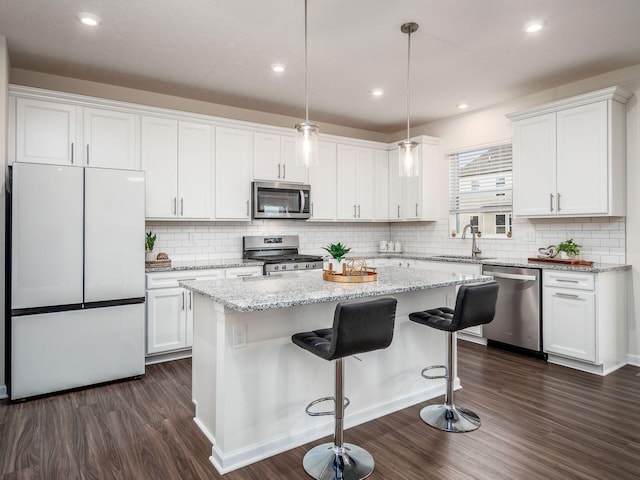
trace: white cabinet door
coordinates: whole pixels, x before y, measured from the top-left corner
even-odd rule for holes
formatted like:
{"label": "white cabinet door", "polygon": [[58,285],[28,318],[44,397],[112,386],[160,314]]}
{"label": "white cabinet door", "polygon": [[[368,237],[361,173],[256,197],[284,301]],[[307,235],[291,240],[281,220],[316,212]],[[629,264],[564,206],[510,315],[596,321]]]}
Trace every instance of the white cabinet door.
{"label": "white cabinet door", "polygon": [[513,189],[514,205],[514,214],[522,216],[554,215],[556,211],[556,113],[552,113],[514,122],[513,127],[513,161],[514,183]]}
{"label": "white cabinet door", "polygon": [[282,180],[289,182],[306,183],[308,182],[308,170],[303,164],[297,165],[295,159],[296,155],[295,146],[295,137],[281,136],[281,160],[283,164]]}
{"label": "white cabinet door", "polygon": [[543,287],[543,334],[544,352],[556,354],[590,362],[596,362],[595,293],[569,289],[562,289]]}
{"label": "white cabinet door", "polygon": [[138,116],[133,114],[97,108],[83,108],[84,133],[83,140],[83,150],[84,164],[88,166],[135,170],[140,168],[140,161],[138,153]]}
{"label": "white cabinet door", "polygon": [[176,178],[178,170],[178,122],[174,120],[154,117],[141,117],[141,145],[142,167],[146,174],[146,218],[176,218],[178,195]]}
{"label": "white cabinet door", "polygon": [[310,207],[311,217],[310,221],[324,221],[336,219],[336,205],[337,201],[336,182],[336,155],[337,155],[335,143],[319,141],[319,166],[309,168],[309,181],[311,188]]}
{"label": "white cabinet door", "polygon": [[388,152],[383,150],[374,150],[375,177],[375,182],[373,192],[373,216],[375,220],[388,221],[389,199],[389,169]]}
{"label": "white cabinet door", "polygon": [[217,127],[215,137],[215,210],[217,219],[250,220],[250,209],[252,170],[253,135],[252,131],[222,127]]}
{"label": "white cabinet door", "polygon": [[375,162],[375,150],[368,148],[356,148],[356,159],[355,174],[352,179],[356,193],[357,215],[357,220],[370,220],[374,219],[374,196],[376,167]]}
{"label": "white cabinet door", "polygon": [[16,103],[16,162],[28,162],[64,165],[81,164],[81,146],[78,141],[78,107],[54,102],[17,98]]}
{"label": "white cabinet door", "polygon": [[344,145],[337,145],[337,174],[336,178],[337,198],[337,218],[340,220],[355,220],[357,217],[357,207],[355,181],[356,171],[356,147]]}
{"label": "white cabinet door", "polygon": [[179,218],[208,219],[212,218],[212,199],[214,162],[213,158],[214,152],[214,127],[204,124],[188,122],[179,122],[178,129],[178,190],[179,200],[177,209]]}
{"label": "white cabinet door", "polygon": [[187,348],[187,326],[188,292],[179,286],[175,288],[166,288],[147,291],[147,343],[146,354],[152,354],[174,350]]}
{"label": "white cabinet door", "polygon": [[398,175],[399,163],[399,154],[398,149],[393,149],[389,151],[389,170],[388,168],[389,177],[388,196],[389,194],[388,209],[388,217],[390,221],[401,220],[403,214],[402,210],[403,198],[403,185],[402,178]]}
{"label": "white cabinet door", "polygon": [[278,181],[283,180],[282,172],[281,149],[281,139],[279,135],[258,132],[254,132],[253,137],[253,159],[254,179],[259,180],[263,180]]}
{"label": "white cabinet door", "polygon": [[[557,117],[557,214],[564,215],[606,214],[608,210],[608,195],[609,183],[608,174],[607,101],[596,103],[559,111]],[[532,182],[529,177],[526,182]]]}

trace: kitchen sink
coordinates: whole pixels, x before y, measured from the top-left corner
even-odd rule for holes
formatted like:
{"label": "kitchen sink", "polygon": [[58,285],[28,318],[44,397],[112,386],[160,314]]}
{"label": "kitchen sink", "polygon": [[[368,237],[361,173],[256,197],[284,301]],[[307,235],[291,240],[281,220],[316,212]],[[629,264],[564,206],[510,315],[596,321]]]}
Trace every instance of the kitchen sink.
{"label": "kitchen sink", "polygon": [[476,256],[474,257],[470,255],[440,255],[436,256],[430,257],[435,259],[458,260],[485,260],[493,258],[494,257]]}

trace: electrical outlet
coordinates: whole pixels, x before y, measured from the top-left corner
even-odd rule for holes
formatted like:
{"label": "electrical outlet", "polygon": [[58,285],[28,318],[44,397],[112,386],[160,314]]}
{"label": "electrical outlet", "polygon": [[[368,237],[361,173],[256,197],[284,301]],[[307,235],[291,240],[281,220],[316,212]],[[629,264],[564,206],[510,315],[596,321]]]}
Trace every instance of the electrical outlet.
{"label": "electrical outlet", "polygon": [[247,346],[247,323],[241,324],[234,324],[232,331],[233,335],[232,348],[241,348]]}

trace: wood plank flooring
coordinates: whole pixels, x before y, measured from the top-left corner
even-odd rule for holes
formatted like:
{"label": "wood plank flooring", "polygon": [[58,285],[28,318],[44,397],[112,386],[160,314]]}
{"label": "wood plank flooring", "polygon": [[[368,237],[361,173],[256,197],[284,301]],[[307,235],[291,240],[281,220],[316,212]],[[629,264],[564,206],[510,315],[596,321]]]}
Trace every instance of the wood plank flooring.
{"label": "wood plank flooring", "polygon": [[[543,479],[640,480],[640,368],[628,366],[602,378],[519,355],[459,341],[459,373],[464,388],[455,393],[455,402],[478,413],[483,426],[474,432],[459,435],[440,432],[422,423],[418,417],[421,404],[345,431],[346,440],[370,451],[377,464],[371,480],[497,480],[538,480]],[[198,480],[203,479],[250,480],[282,479],[308,480],[300,462],[308,448],[323,441],[300,447],[220,477],[208,460],[210,446],[192,420],[193,408],[190,398],[190,359],[148,366],[146,375],[140,380],[121,382],[14,404],[0,403],[0,480],[44,479]]]}

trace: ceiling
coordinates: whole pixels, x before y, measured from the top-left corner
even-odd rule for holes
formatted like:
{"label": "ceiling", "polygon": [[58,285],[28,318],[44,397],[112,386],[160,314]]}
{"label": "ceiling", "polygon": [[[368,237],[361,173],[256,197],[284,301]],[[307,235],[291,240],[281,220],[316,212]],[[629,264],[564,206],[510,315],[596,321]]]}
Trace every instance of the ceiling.
{"label": "ceiling", "polygon": [[[420,28],[411,38],[411,122],[413,126],[460,113],[456,105],[465,101],[472,110],[631,65],[640,64],[640,0],[380,0],[308,0],[308,79],[310,120],[386,133],[398,132],[407,126],[407,36],[399,31],[402,24],[413,20]],[[11,66],[296,117],[304,119],[304,0],[1,0],[0,5],[0,34],[7,38]],[[103,23],[93,29],[82,25],[76,19],[78,11],[98,14]],[[523,26],[528,20],[544,18],[547,27],[534,34],[524,33]],[[277,62],[287,64],[286,72],[276,75],[269,66]],[[370,94],[373,88],[383,88],[384,96],[375,98]]]}

